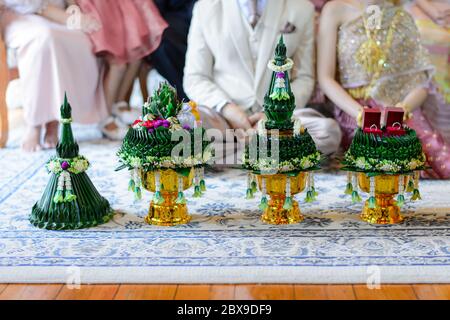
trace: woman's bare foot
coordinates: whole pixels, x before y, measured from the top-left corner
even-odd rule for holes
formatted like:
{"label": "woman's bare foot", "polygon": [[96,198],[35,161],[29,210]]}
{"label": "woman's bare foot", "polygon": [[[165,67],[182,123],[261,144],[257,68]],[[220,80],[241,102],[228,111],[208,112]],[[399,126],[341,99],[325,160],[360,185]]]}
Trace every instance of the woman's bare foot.
{"label": "woman's bare foot", "polygon": [[41,130],[41,126],[36,126],[38,127],[33,127],[29,128],[27,133],[22,143],[22,149],[27,152],[36,152],[42,150],[42,148],[40,144]]}
{"label": "woman's bare foot", "polygon": [[45,126],[44,144],[43,145],[44,149],[52,149],[56,148],[58,141],[58,133],[59,125],[57,121],[52,121],[54,122],[47,123]]}

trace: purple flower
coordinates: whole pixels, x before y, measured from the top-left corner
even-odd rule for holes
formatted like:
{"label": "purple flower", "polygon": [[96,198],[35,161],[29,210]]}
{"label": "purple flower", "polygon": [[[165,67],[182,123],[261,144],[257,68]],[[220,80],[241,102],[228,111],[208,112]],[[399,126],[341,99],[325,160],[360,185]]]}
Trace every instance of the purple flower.
{"label": "purple flower", "polygon": [[183,125],[183,129],[185,130],[189,130],[187,131],[191,130],[191,127],[188,125]]}
{"label": "purple flower", "polygon": [[170,122],[166,120],[164,120],[162,124],[162,126],[164,126],[166,128],[170,128]]}
{"label": "purple flower", "polygon": [[278,78],[284,79],[285,77],[285,73],[283,72],[277,72],[276,75],[277,79]]}
{"label": "purple flower", "polygon": [[67,170],[70,168],[70,164],[66,161],[65,161],[63,162],[62,162],[61,166],[62,170],[66,171]]}
{"label": "purple flower", "polygon": [[151,128],[149,130],[148,128],[148,133],[151,134],[155,131],[153,130],[155,129]]}

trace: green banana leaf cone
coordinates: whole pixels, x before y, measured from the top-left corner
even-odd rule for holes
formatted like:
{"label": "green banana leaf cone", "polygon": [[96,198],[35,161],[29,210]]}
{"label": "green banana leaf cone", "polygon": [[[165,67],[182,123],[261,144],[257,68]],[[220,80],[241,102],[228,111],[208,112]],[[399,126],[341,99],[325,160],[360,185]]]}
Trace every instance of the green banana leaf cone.
{"label": "green banana leaf cone", "polygon": [[52,230],[72,230],[93,227],[106,223],[112,218],[113,212],[108,201],[100,195],[86,173],[90,163],[83,156],[79,156],[79,147],[73,136],[71,125],[71,107],[67,101],[67,96],[65,100],[61,108],[61,136],[60,141],[57,147],[57,156],[51,159],[47,164],[47,168],[51,175],[50,180],[40,200],[34,205],[30,218],[31,224],[38,228]]}

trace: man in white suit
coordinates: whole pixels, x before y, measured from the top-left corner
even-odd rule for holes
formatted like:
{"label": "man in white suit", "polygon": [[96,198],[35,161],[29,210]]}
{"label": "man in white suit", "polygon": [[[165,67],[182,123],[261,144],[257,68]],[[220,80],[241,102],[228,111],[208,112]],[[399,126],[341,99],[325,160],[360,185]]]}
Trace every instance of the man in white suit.
{"label": "man in white suit", "polygon": [[184,88],[188,96],[199,104],[205,128],[212,127],[222,130],[229,129],[253,129],[263,117],[262,108],[264,97],[270,82],[271,73],[267,67],[268,61],[272,59],[279,36],[283,34],[288,56],[293,59],[295,66],[290,75],[292,90],[296,98],[297,107],[295,114],[308,129],[319,149],[325,154],[332,154],[338,149],[341,139],[341,132],[336,121],[325,117],[314,109],[305,108],[314,88],[314,7],[308,0],[199,0],[195,6],[188,41],[184,82]]}

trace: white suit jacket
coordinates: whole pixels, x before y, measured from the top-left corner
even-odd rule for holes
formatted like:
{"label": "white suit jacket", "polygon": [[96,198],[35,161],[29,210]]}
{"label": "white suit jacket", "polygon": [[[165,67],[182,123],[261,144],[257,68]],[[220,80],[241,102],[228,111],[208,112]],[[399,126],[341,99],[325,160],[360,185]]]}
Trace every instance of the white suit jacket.
{"label": "white suit jacket", "polygon": [[283,34],[288,56],[294,60],[295,66],[291,73],[291,86],[296,98],[297,107],[304,107],[311,96],[314,86],[314,7],[308,0],[268,0],[266,7],[253,36],[260,42],[258,56],[253,58],[250,48],[250,41],[255,41],[247,30],[246,21],[243,16],[237,0],[201,0],[196,3],[188,39],[188,48],[184,73],[184,88],[188,96],[199,104],[210,107],[214,107],[226,101],[235,103],[241,106],[246,110],[255,106],[261,107],[270,82],[271,72],[267,67],[269,60],[273,59],[275,47],[283,30],[288,23],[296,27],[294,32]]}

